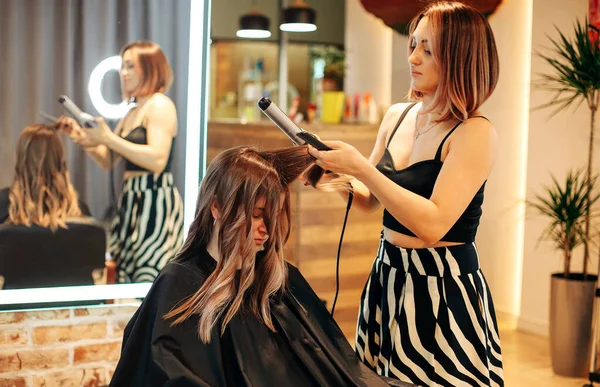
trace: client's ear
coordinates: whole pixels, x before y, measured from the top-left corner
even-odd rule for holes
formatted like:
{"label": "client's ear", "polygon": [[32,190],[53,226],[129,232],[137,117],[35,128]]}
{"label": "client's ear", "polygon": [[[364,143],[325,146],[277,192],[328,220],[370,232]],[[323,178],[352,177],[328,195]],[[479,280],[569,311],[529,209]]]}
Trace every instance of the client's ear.
{"label": "client's ear", "polygon": [[220,212],[218,208],[218,204],[216,199],[213,199],[213,200],[210,207],[211,211],[211,215],[213,216],[213,219],[218,220],[220,216]]}

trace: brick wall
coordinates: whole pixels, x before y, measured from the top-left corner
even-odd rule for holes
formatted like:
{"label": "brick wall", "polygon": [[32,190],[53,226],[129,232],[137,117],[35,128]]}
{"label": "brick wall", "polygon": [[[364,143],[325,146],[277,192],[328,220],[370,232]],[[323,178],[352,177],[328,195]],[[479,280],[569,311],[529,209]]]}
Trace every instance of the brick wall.
{"label": "brick wall", "polygon": [[138,307],[134,305],[108,306],[15,312],[0,312],[0,387],[58,387],[83,386],[87,387],[106,386],[109,382],[119,357],[123,331],[127,323]]}

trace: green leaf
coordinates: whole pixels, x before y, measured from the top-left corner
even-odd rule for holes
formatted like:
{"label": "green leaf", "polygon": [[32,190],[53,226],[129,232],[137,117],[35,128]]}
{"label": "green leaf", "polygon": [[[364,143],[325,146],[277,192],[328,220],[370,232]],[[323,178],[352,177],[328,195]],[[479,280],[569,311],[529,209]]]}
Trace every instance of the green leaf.
{"label": "green leaf", "polygon": [[536,107],[532,110],[537,110],[550,107],[554,107],[550,117],[569,107],[577,100],[580,105],[585,99],[591,108],[591,97],[596,90],[600,89],[600,49],[597,44],[592,44],[588,35],[587,22],[583,23],[577,21],[574,25],[573,36],[569,38],[556,27],[558,38],[548,36],[551,46],[547,55],[536,51],[537,56],[543,59],[551,68],[551,73],[538,74],[539,78],[532,82],[534,87],[552,92],[553,96],[549,102]]}
{"label": "green leaf", "polygon": [[[592,206],[600,200],[600,193],[595,192],[598,176],[591,177],[591,190],[586,181],[584,168],[576,171],[570,171],[562,184],[551,174],[551,184],[544,187],[544,193],[535,195],[535,199],[527,202],[528,206],[548,219],[548,224],[540,236],[538,243],[544,239],[552,241],[556,248],[564,252],[568,260],[574,248],[584,243],[585,239],[585,218],[588,213],[592,216],[598,215],[599,211],[591,211]],[[589,201],[586,199],[590,191]]]}

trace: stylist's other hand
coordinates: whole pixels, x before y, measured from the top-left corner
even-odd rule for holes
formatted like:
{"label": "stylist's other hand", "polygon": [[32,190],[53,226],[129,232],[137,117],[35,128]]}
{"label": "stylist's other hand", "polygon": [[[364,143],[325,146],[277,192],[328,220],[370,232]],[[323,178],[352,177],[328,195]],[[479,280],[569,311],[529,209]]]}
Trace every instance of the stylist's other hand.
{"label": "stylist's other hand", "polygon": [[309,145],[309,153],[316,158],[316,164],[325,169],[323,170],[337,172],[335,173],[350,175],[355,177],[359,177],[364,169],[365,163],[369,162],[357,149],[350,145],[341,141],[321,141],[326,145],[333,149],[332,150],[326,151],[320,151]]}
{"label": "stylist's other hand", "polygon": [[72,117],[61,116],[57,122],[57,129],[61,132],[67,135],[72,140],[79,145],[85,148],[90,147],[94,147],[100,144],[89,140],[87,136],[85,131]]}
{"label": "stylist's other hand", "polygon": [[71,138],[77,137],[81,129],[78,123],[73,118],[65,116],[61,116],[56,122],[57,129],[61,132],[67,135]]}
{"label": "stylist's other hand", "polygon": [[[337,179],[339,179],[339,175],[335,173],[327,172],[329,173],[322,173],[319,179],[316,183],[320,185],[328,184]],[[310,180],[308,175],[314,169],[310,168],[298,177],[298,181],[299,179],[304,185],[305,186],[311,186],[310,182],[308,181]]]}

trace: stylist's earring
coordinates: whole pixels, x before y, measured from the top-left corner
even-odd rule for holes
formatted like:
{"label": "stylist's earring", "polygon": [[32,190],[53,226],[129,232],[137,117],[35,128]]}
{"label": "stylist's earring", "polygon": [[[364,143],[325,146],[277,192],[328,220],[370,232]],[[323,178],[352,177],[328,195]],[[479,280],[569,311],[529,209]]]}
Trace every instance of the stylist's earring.
{"label": "stylist's earring", "polygon": [[214,218],[213,222],[213,226],[217,225],[216,224],[216,218]]}

